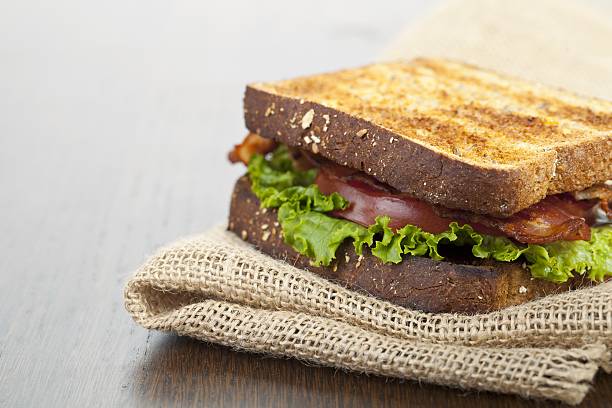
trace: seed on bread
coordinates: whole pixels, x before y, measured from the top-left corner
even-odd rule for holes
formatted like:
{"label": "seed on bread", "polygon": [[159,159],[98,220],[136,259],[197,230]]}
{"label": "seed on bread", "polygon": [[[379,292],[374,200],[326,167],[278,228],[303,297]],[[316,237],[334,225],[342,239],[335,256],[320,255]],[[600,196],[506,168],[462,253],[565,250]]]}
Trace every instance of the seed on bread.
{"label": "seed on bread", "polygon": [[359,268],[361,265],[361,263],[363,259],[363,255],[359,255],[357,262],[355,266],[357,268]]}
{"label": "seed on bread", "polygon": [[315,113],[313,109],[310,109],[310,110],[306,112],[302,118],[301,123],[302,130],[303,129],[307,129],[311,126],[314,116]]}
{"label": "seed on bread", "polygon": [[266,110],[264,114],[265,118],[266,117],[273,115],[275,112],[275,103],[273,102]]}
{"label": "seed on bread", "polygon": [[330,123],[330,118],[328,114],[325,114],[321,116],[324,118],[325,122],[325,123],[322,130],[325,132],[328,130],[328,126]]}

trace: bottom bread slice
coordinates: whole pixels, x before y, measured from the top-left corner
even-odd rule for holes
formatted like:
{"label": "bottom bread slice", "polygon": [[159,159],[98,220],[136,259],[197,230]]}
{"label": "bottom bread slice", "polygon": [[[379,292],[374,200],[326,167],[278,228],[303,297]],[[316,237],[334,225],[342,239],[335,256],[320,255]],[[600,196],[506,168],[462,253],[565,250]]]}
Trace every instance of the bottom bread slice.
{"label": "bottom bread slice", "polygon": [[530,273],[517,262],[509,263],[477,259],[461,262],[437,261],[423,257],[406,257],[400,264],[385,264],[365,249],[362,256],[357,256],[351,242],[345,242],[338,249],[335,261],[329,267],[313,267],[308,258],[298,253],[284,242],[275,209],[261,209],[257,197],[252,193],[248,176],[243,176],[237,181],[232,195],[229,219],[229,229],[264,253],[298,267],[320,275],[335,282],[350,288],[405,307],[431,312],[482,313],[526,302],[536,298],[594,284],[586,278],[578,277],[567,283],[559,284],[531,277]]}

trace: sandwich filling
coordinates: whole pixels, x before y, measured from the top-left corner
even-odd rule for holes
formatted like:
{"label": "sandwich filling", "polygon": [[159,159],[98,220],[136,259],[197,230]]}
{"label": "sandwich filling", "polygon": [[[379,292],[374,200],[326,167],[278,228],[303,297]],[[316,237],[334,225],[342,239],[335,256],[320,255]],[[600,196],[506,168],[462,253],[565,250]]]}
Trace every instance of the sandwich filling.
{"label": "sandwich filling", "polygon": [[351,240],[358,255],[362,255],[365,246],[369,247],[372,254],[385,263],[400,263],[405,256],[425,256],[440,261],[449,251],[460,248],[476,258],[510,262],[521,259],[534,277],[562,283],[576,275],[585,275],[594,281],[601,281],[612,275],[612,228],[609,224],[609,190],[603,189],[601,194],[592,194],[581,201],[568,194],[550,196],[538,203],[506,219],[501,219],[460,211],[436,207],[393,189],[360,172],[330,163],[314,161],[310,156],[290,151],[287,147],[259,137],[249,137],[230,154],[230,160],[247,162],[252,191],[258,198],[262,207],[278,209],[278,221],[282,229],[284,241],[299,253],[308,257],[314,266],[329,266],[334,260],[337,249],[345,240]]}

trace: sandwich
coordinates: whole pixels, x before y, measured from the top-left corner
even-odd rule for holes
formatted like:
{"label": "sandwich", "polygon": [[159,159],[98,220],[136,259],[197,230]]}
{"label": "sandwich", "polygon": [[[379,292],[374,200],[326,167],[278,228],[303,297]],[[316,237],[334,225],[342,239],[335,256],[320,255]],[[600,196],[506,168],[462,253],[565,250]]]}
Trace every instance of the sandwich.
{"label": "sandwich", "polygon": [[562,90],[528,82],[455,61],[424,58],[373,65],[288,80],[247,85],[244,100],[244,113],[248,136],[229,153],[229,160],[246,164],[248,172],[237,181],[232,195],[228,229],[268,255],[348,287],[405,307],[432,312],[482,313],[522,303],[552,293],[598,284],[612,277],[612,235],[610,203],[612,196],[612,102],[581,96]]}

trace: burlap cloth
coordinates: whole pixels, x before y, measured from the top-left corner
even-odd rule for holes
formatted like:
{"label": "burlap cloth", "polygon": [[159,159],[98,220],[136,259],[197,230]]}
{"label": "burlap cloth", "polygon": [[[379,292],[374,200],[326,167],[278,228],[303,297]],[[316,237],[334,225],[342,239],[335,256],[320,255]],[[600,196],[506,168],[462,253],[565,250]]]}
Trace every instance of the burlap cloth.
{"label": "burlap cloth", "polygon": [[[612,281],[589,289],[551,296],[523,305],[484,315],[431,314],[410,310],[350,291],[312,274],[260,253],[220,226],[198,236],[180,241],[161,249],[140,268],[125,287],[125,306],[134,319],[145,328],[168,331],[245,350],[293,357],[310,362],[356,371],[417,380],[467,389],[486,390],[559,400],[577,405],[584,397],[599,366],[610,372],[612,365],[609,349],[612,345]],[[539,24],[542,29],[524,28],[532,36],[558,35],[546,31],[555,28],[555,21],[567,22],[575,7],[559,2],[561,8],[546,12],[542,9],[547,4],[513,0],[498,10],[488,1],[451,2],[419,26],[408,31],[386,55],[409,55],[422,48],[434,55],[464,56],[467,61],[498,69],[494,54],[504,52],[487,40],[507,39],[504,48],[516,62],[508,64],[506,71],[521,74],[521,63],[531,58],[531,64],[547,64],[524,37],[512,45],[507,36],[515,35],[517,24]],[[605,97],[612,95],[612,53],[602,52],[603,42],[612,37],[599,38],[601,31],[612,28],[601,24],[600,15],[584,11],[573,16],[572,25],[564,30],[580,28],[582,37],[591,40],[578,72],[576,65],[551,68],[554,73],[543,79],[545,68],[533,68],[528,78],[560,82],[560,70],[565,72],[566,86]],[[564,56],[558,53],[554,63],[575,61],[581,50],[571,50]],[[455,32],[457,18],[467,24],[464,37]],[[532,40],[536,45],[546,42],[539,37]],[[445,29],[451,34],[447,39],[441,34]],[[518,48],[525,48],[517,58]],[[583,33],[590,30],[592,38]]]}

